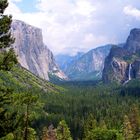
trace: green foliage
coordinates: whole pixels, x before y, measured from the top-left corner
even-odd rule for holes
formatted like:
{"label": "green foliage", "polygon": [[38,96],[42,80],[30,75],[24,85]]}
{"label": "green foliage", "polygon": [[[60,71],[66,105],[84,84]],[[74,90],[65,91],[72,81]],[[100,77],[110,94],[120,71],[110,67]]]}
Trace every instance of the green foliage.
{"label": "green foliage", "polygon": [[13,132],[16,128],[17,124],[16,121],[14,121],[16,118],[16,112],[12,113],[8,108],[9,105],[12,105],[12,90],[4,87],[0,87],[0,137],[4,137],[5,136],[9,133]]}
{"label": "green foliage", "polygon": [[56,130],[56,133],[57,135],[56,134],[57,140],[72,140],[70,133],[70,131],[65,121],[64,120],[60,121],[60,122]]}
{"label": "green foliage", "polygon": [[[135,90],[132,91],[134,92],[130,94],[124,93],[126,94],[122,94],[122,87],[115,85],[104,85],[97,84],[93,82],[69,82],[62,85],[60,86],[64,86],[67,90],[62,94],[47,94],[43,97],[45,102],[44,111],[48,113],[48,115],[40,120],[36,122],[41,129],[43,123],[45,127],[46,126],[49,126],[51,122],[56,128],[58,124],[62,119],[66,120],[67,123],[70,128],[73,139],[77,140],[77,138],[82,139],[87,132],[84,131],[86,127],[86,125],[89,120],[93,121],[94,119],[96,122],[96,126],[103,129],[108,128],[106,129],[110,130],[114,129],[121,133],[123,123],[124,117],[125,114],[129,116],[129,112],[131,112],[131,106],[135,103],[139,108],[140,104],[140,99],[138,96],[134,96],[136,92],[139,92],[139,87]],[[91,113],[92,114],[94,115],[93,119],[89,119]],[[121,139],[120,137],[121,140],[122,136],[119,132]]]}
{"label": "green foliage", "polygon": [[18,63],[14,50],[14,49],[11,48],[8,52],[6,51],[2,52],[0,55],[0,69],[2,70],[6,70],[7,71],[11,70],[11,69],[14,65]]}
{"label": "green foliage", "polygon": [[5,70],[9,71],[16,63],[17,65],[17,59],[15,53],[13,49],[6,49],[9,47],[14,43],[14,40],[11,36],[10,27],[11,29],[12,18],[11,16],[5,15],[3,14],[8,5],[8,1],[6,0],[1,0],[0,3],[0,70]]}
{"label": "green foliage", "polygon": [[10,133],[8,134],[4,137],[0,138],[0,140],[14,140],[14,136],[13,133]]}
{"label": "green foliage", "polygon": [[[20,67],[13,67],[9,72],[5,71],[0,71],[0,82],[1,86],[6,87],[13,87],[14,93],[12,97],[14,102],[10,104],[10,107],[4,103],[8,108],[11,112],[16,111],[16,124],[18,124],[15,131],[15,129],[8,131],[8,127],[5,136],[10,133],[12,133],[16,139],[20,138],[24,139],[25,129],[27,127],[27,132],[28,138],[36,139],[38,135],[41,139],[42,134],[42,130],[44,126],[48,126],[53,123],[56,129],[57,128],[57,133],[60,137],[58,138],[62,139],[63,135],[62,131],[58,131],[61,127],[60,126],[66,127],[66,136],[69,136],[71,129],[71,133],[74,140],[82,139],[84,138],[88,140],[95,138],[95,140],[98,138],[101,139],[111,139],[113,136],[113,140],[124,140],[122,136],[126,137],[125,133],[131,134],[130,128],[132,127],[132,132],[137,140],[139,137],[139,112],[140,100],[139,96],[133,96],[133,94],[122,94],[122,88],[114,85],[109,86],[105,86],[91,82],[81,82],[77,84],[75,82],[62,85],[68,90],[60,90],[64,88],[60,88],[35,76],[28,71]],[[27,121],[27,105],[28,107],[28,125],[24,125]],[[67,124],[63,123],[59,124],[60,120],[66,120]],[[128,120],[123,119],[125,114],[129,115],[128,116]],[[129,108],[135,103],[137,107]],[[55,129],[52,130],[55,139]],[[46,95],[46,88],[50,91]],[[61,94],[55,94],[59,92],[62,91]],[[56,90],[58,92],[51,93]],[[130,123],[131,127],[127,127]],[[48,135],[48,128],[47,130],[46,130]],[[15,108],[11,107],[14,106]]]}
{"label": "green foliage", "polygon": [[5,9],[6,9],[8,5],[8,1],[6,0],[1,0],[0,3],[0,13],[3,14]]}
{"label": "green foliage", "polygon": [[[27,139],[28,140],[37,140],[36,134],[37,135],[35,130],[33,128],[29,127],[28,128],[28,133],[27,138],[24,137],[24,140]],[[20,138],[21,138],[21,137],[20,136]]]}
{"label": "green foliage", "polygon": [[132,109],[131,107],[131,111],[129,117],[132,129],[133,134],[133,136],[134,134],[133,139],[137,139],[140,138],[140,120],[139,111],[136,105],[133,105]]}
{"label": "green foliage", "polygon": [[140,91],[139,93],[140,89],[140,80],[138,79],[134,79],[130,81],[126,84],[126,85],[121,88],[121,95],[127,95],[140,97]]}
{"label": "green foliage", "polygon": [[99,124],[99,127],[103,129],[107,129],[107,128],[106,124],[104,120],[101,120]]}
{"label": "green foliage", "polygon": [[15,132],[15,134],[17,138],[19,137],[23,139],[24,140],[35,140],[36,136],[36,132],[32,127],[31,122],[36,119],[35,114],[36,116],[38,112],[39,114],[39,111],[37,112],[38,109],[41,110],[40,102],[38,101],[39,97],[38,98],[37,93],[32,93],[34,92],[30,89],[29,88],[27,92],[25,88],[25,92],[24,93],[20,93],[17,95],[15,95],[15,102],[14,102],[16,109],[18,113],[18,117],[20,118],[20,124]]}
{"label": "green foliage", "polygon": [[17,67],[13,67],[10,71],[7,71],[9,72],[1,70],[0,73],[0,84],[7,87],[12,87],[15,91],[17,93],[25,91],[26,88],[27,90],[27,87],[33,88],[34,91],[38,93],[43,93],[50,92],[59,93],[60,91],[64,91],[64,88],[62,88],[53,84],[38,77],[32,74],[32,73],[25,69],[21,67],[15,66]]}
{"label": "green foliage", "polygon": [[84,128],[84,135],[85,137],[90,134],[89,133],[89,132],[97,127],[97,122],[95,118],[94,118],[92,114],[91,113],[85,123]]}
{"label": "green foliage", "polygon": [[[0,111],[3,111],[3,108],[5,108],[4,113],[0,112],[0,126],[3,125],[1,126],[5,129],[2,131],[1,129],[0,134],[0,138],[7,135],[7,134],[11,132],[17,140],[22,140],[18,138],[23,138],[25,127],[25,118],[28,104],[29,109],[28,134],[29,138],[33,137],[37,137],[36,131],[33,127],[34,122],[41,116],[43,116],[44,111],[42,110],[44,100],[42,96],[46,95],[47,92],[52,92],[56,93],[60,92],[63,88],[59,88],[59,87],[54,85],[35,76],[27,70],[20,67],[13,67],[9,72],[1,70],[0,73],[0,86],[2,89],[0,96]],[[2,96],[4,96],[5,100],[6,101],[2,101]],[[14,93],[10,90],[11,86],[14,91]],[[41,98],[43,99],[40,103],[39,99]],[[6,112],[6,118],[2,117],[2,114],[4,117]],[[37,102],[35,101],[38,100]]]}
{"label": "green foliage", "polygon": [[89,133],[86,137],[85,140],[117,140],[117,131],[115,130],[110,130],[98,128],[97,128],[95,129],[94,129],[91,131]]}
{"label": "green foliage", "polygon": [[131,124],[127,115],[124,116],[123,129],[123,133],[125,140],[132,140],[133,136],[134,136]]}
{"label": "green foliage", "polygon": [[97,122],[93,116],[93,115],[90,114],[90,115],[86,121],[84,128],[84,135],[85,139],[83,140],[118,140],[118,131],[116,130],[108,130],[106,125],[104,121],[102,119],[100,122],[98,127]]}
{"label": "green foliage", "polygon": [[12,18],[11,16],[5,15],[3,14],[8,5],[8,1],[6,0],[1,0],[0,3],[0,18],[1,16],[0,21],[0,48],[6,48],[11,46],[11,45],[14,41],[14,40],[11,36],[10,27],[11,29]]}

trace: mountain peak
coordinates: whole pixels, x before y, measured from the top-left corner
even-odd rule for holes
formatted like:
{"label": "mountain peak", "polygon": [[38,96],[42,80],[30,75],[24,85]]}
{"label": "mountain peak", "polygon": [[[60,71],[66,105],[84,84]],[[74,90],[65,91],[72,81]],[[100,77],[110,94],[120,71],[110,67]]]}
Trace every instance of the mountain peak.
{"label": "mountain peak", "polygon": [[114,81],[120,83],[126,83],[130,80],[134,78],[140,78],[140,61],[137,60],[140,60],[140,29],[134,28],[136,29],[132,29],[128,38],[124,46],[125,47],[121,47],[117,46],[112,48],[110,52],[105,61],[105,64],[103,72],[102,78],[104,82],[105,83],[109,83]]}
{"label": "mountain peak", "polygon": [[36,30],[40,30],[42,33],[42,29],[34,26],[26,23],[26,22],[20,20],[14,19],[12,22],[12,27],[14,25],[18,25],[19,26],[20,25],[22,27],[27,26],[25,27],[31,28]]}
{"label": "mountain peak", "polygon": [[131,30],[130,33],[129,37],[128,38],[124,47],[130,54],[135,53],[140,50],[140,29],[136,28],[135,28]]}
{"label": "mountain peak", "polygon": [[135,28],[131,30],[130,33],[131,34],[140,35],[140,28]]}

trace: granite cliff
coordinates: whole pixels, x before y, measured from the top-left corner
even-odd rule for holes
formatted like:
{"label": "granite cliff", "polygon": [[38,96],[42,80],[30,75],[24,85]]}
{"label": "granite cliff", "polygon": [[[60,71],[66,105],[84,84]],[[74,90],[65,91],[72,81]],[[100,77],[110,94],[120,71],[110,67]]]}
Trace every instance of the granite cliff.
{"label": "granite cliff", "polygon": [[115,82],[125,84],[128,82],[130,81],[128,80],[140,78],[140,29],[134,29],[132,30],[131,30],[130,34],[125,44],[124,43],[124,47],[114,46],[111,50],[105,61],[105,63],[102,78],[104,83],[108,83]]}
{"label": "granite cliff", "polygon": [[15,20],[12,24],[12,33],[15,39],[15,43],[13,45],[14,48],[16,53],[18,56],[19,63],[25,68],[30,71],[34,74],[46,80],[49,80],[49,78],[48,74],[50,73],[55,75],[62,79],[66,79],[67,78],[64,73],[60,70],[55,61],[54,57],[52,53],[48,48],[43,42],[42,32],[41,29],[34,27],[25,23],[21,21]]}

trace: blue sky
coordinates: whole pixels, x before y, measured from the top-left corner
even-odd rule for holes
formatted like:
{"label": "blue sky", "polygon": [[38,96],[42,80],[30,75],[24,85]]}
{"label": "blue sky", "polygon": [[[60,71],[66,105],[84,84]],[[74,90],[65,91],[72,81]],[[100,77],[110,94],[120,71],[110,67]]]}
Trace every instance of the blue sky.
{"label": "blue sky", "polygon": [[54,54],[68,54],[73,55],[80,51],[84,51],[85,52],[96,47],[110,43],[119,44],[117,43],[125,42],[129,33],[132,28],[140,28],[140,4],[139,0],[9,0],[9,6],[6,12],[12,14],[14,19],[22,20],[31,25],[41,28],[43,33],[43,39],[46,45],[52,50]]}
{"label": "blue sky", "polygon": [[25,13],[30,12],[37,12],[38,11],[36,7],[34,6],[38,3],[37,2],[36,0],[23,0],[20,2],[15,2],[16,6],[23,12],[27,12]]}

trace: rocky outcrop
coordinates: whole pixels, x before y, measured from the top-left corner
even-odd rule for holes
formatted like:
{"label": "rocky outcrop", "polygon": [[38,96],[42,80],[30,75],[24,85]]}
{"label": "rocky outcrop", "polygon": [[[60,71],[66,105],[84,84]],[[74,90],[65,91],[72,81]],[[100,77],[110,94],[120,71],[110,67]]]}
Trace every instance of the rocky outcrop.
{"label": "rocky outcrop", "polygon": [[[112,45],[107,45],[105,46],[99,47],[95,49],[93,49],[86,53],[81,55],[81,53],[77,55],[70,61],[69,60],[67,64],[64,65],[67,67],[62,67],[65,74],[70,78],[68,79],[75,80],[91,80],[100,79],[102,75],[102,71],[104,66],[104,63],[105,59],[109,52]],[[61,60],[60,62],[62,62]]]}
{"label": "rocky outcrop", "polygon": [[66,77],[56,64],[55,60],[52,53],[43,42],[42,32],[41,29],[31,26],[21,21],[15,20],[17,21],[13,21],[12,26],[12,33],[15,38],[15,42],[13,45],[14,48],[16,53],[18,56],[19,63],[25,68],[27,69],[36,75],[44,79],[49,80],[48,73],[51,73],[56,75],[63,79],[67,78]]}
{"label": "rocky outcrop", "polygon": [[134,62],[132,65],[132,74],[131,74],[133,78],[140,78],[140,59],[135,61]]}
{"label": "rocky outcrop", "polygon": [[105,66],[103,70],[103,76],[102,76],[104,83],[110,83],[114,81],[116,81],[120,83],[122,83],[126,81],[127,79],[127,75],[126,75],[128,67],[128,63],[118,58],[113,57],[111,60],[111,62],[109,58],[106,58],[105,62]]}
{"label": "rocky outcrop", "polygon": [[110,51],[110,52],[105,61],[105,63],[102,76],[103,82],[106,83],[116,82],[125,84],[126,83],[130,80],[134,78],[140,78],[140,29],[133,29],[130,33],[130,34],[124,46],[124,47],[115,46],[114,48],[114,45]]}
{"label": "rocky outcrop", "polygon": [[140,29],[133,29],[133,31],[132,29],[128,38],[124,47],[129,53],[130,54],[134,54],[140,51]]}

